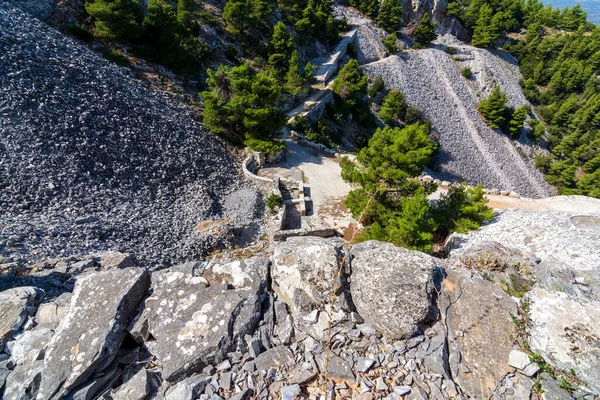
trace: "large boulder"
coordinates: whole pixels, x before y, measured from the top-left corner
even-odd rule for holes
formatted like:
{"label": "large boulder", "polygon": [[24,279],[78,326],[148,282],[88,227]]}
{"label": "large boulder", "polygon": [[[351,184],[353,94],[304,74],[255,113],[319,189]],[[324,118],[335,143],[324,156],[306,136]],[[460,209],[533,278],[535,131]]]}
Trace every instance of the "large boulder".
{"label": "large boulder", "polygon": [[76,282],[69,310],[59,324],[46,350],[41,381],[37,397],[41,399],[56,399],[62,397],[87,379],[94,371],[108,366],[114,358],[123,340],[127,334],[126,327],[147,291],[150,284],[149,275],[146,270],[134,268],[127,269],[115,269],[87,275]]}
{"label": "large boulder", "polygon": [[208,282],[204,277],[170,269],[153,273],[152,278],[152,294],[146,300],[143,312],[131,328],[133,335],[140,340],[147,340],[146,345],[149,350],[157,359],[162,368],[162,377],[168,381],[175,382],[202,370],[206,365],[220,363],[237,345],[244,346],[244,336],[253,332],[260,317],[260,285],[254,288],[239,287],[233,291],[226,282],[208,287]]}
{"label": "large boulder", "polygon": [[13,334],[17,332],[25,321],[28,315],[28,307],[32,306],[43,297],[43,291],[37,288],[31,287],[18,287],[0,292],[0,352],[4,347],[5,343],[11,338]]}
{"label": "large boulder", "polygon": [[512,368],[506,363],[514,344],[511,338],[516,330],[510,314],[517,315],[518,311],[515,301],[497,286],[478,275],[465,270],[448,271],[442,286],[441,303],[440,308],[447,331],[450,367],[453,378],[470,397],[481,399],[488,398],[499,383],[507,373],[512,372]]}
{"label": "large boulder", "polygon": [[600,302],[574,297],[564,292],[554,292],[539,288],[528,294],[531,300],[530,309],[530,318],[531,322],[529,343],[532,351],[539,353],[545,360],[561,370],[567,372],[574,371],[577,376],[600,394]]}
{"label": "large boulder", "polygon": [[315,237],[293,237],[275,246],[271,272],[273,289],[282,301],[288,305],[294,317],[300,317],[308,315],[312,310],[322,308],[329,300],[340,266],[340,253],[342,245],[340,239],[326,239]]}
{"label": "large boulder", "polygon": [[350,289],[354,305],[361,316],[374,327],[390,338],[401,339],[410,337],[417,331],[418,325],[426,321],[430,318],[432,310],[432,296],[434,289],[433,275],[437,262],[435,258],[423,253],[393,246],[392,244],[373,241],[367,241],[352,247],[352,272]]}

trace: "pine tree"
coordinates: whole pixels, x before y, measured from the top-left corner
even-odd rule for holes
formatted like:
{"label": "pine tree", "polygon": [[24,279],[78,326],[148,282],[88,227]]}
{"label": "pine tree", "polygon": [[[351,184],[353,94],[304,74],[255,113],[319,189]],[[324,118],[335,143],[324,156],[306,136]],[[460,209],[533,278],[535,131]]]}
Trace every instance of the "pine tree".
{"label": "pine tree", "polygon": [[377,19],[377,23],[380,27],[388,32],[392,33],[396,31],[400,28],[402,17],[403,11],[401,3],[397,0],[383,0]]}
{"label": "pine tree", "polygon": [[303,87],[304,80],[299,71],[299,61],[298,52],[294,50],[291,58],[289,64],[289,68],[285,78],[284,88],[286,92],[293,96],[293,101],[295,105],[296,100],[296,96],[300,93],[306,91]]}
{"label": "pine tree", "polygon": [[140,37],[143,31],[141,25],[143,17],[142,9],[137,1],[133,0],[97,0],[93,2],[86,2],[85,7],[89,15],[94,18],[94,34],[99,37],[110,39],[132,40]]}
{"label": "pine tree", "polygon": [[512,116],[509,122],[509,131],[512,136],[516,136],[520,133],[527,116],[530,111],[530,107],[526,105],[517,108],[512,114]]}
{"label": "pine tree", "polygon": [[305,66],[303,72],[303,78],[305,83],[310,84],[313,78],[314,74],[314,67],[310,61],[308,61]]}
{"label": "pine tree", "polygon": [[340,71],[333,84],[333,88],[334,94],[349,106],[353,106],[359,102],[362,96],[367,93],[368,82],[367,81],[367,76],[363,74],[357,60],[351,59]]}
{"label": "pine tree", "polygon": [[249,0],[227,0],[224,10],[222,15],[230,31],[235,34],[240,34],[246,31],[250,27],[252,20],[252,5]]}
{"label": "pine tree", "polygon": [[427,45],[438,36],[435,31],[436,26],[431,23],[429,15],[425,14],[421,19],[417,27],[412,34],[415,40],[419,45],[423,46]]}
{"label": "pine tree", "polygon": [[436,221],[428,215],[432,212],[428,197],[426,196],[424,188],[420,187],[413,195],[402,198],[401,203],[402,210],[399,217],[391,219],[386,228],[388,240],[396,245],[425,252],[431,252],[433,248],[433,233],[436,228]]}
{"label": "pine tree", "polygon": [[482,100],[478,105],[478,109],[490,127],[496,129],[505,121],[506,107],[506,93],[501,91],[499,86],[496,86],[489,95],[487,99]]}
{"label": "pine tree", "polygon": [[399,122],[405,118],[406,108],[406,102],[404,96],[401,91],[397,90],[391,90],[386,96],[383,101],[379,112],[379,116],[385,123],[390,125]]}
{"label": "pine tree", "polygon": [[494,16],[492,8],[485,3],[480,10],[474,30],[472,41],[472,45],[480,47],[489,47],[493,45],[500,36],[499,20]]}
{"label": "pine tree", "polygon": [[186,26],[190,25],[190,16],[194,9],[195,4],[193,0],[178,0],[177,5],[177,20],[182,24]]}
{"label": "pine tree", "polygon": [[268,55],[269,53],[268,63],[272,66],[280,73],[287,68],[287,60],[294,49],[293,37],[291,35],[287,30],[286,26],[280,20],[274,28],[273,34],[268,45]]}

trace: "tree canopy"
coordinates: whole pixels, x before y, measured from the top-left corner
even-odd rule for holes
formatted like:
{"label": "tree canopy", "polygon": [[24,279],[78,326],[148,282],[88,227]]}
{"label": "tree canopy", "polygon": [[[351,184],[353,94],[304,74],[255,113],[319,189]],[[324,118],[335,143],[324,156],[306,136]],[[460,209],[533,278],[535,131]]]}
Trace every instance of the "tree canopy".
{"label": "tree canopy", "polygon": [[412,33],[412,35],[415,40],[419,45],[423,46],[427,45],[437,37],[437,35],[435,32],[435,25],[431,23],[430,18],[428,14],[424,14],[420,21],[418,25]]}

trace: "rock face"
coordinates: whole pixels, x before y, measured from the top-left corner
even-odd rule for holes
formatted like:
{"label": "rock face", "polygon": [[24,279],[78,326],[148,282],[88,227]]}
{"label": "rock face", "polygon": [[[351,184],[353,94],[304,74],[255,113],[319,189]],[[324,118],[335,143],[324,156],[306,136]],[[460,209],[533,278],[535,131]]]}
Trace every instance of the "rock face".
{"label": "rock face", "polygon": [[[243,345],[244,336],[254,330],[260,316],[260,286],[231,290],[226,283],[208,287],[206,278],[174,270],[165,270],[152,274],[152,295],[145,300],[144,311],[132,329],[143,333],[133,335],[147,340],[146,345],[151,353],[156,356],[162,368],[162,375],[165,380],[178,381],[209,365],[221,362],[236,345]],[[234,279],[244,281],[244,275],[234,275]]]}
{"label": "rock face", "polygon": [[43,291],[33,287],[19,287],[0,292],[0,352],[4,347],[6,341],[10,339],[14,333],[18,331],[21,326],[25,321],[27,317],[27,307],[31,306],[43,297]]}
{"label": "rock face", "polygon": [[196,120],[190,109],[175,102],[165,93],[155,91],[136,79],[131,71],[109,62],[71,38],[3,2],[0,12],[0,29],[4,39],[0,43],[0,124],[2,128],[2,163],[0,167],[3,189],[0,193],[0,224],[7,227],[0,235],[0,244],[11,238],[15,245],[6,249],[5,257],[21,260],[72,255],[103,250],[127,250],[145,264],[172,264],[180,260],[199,258],[212,248],[252,239],[258,234],[263,205],[258,191],[243,181],[237,162],[223,145]]}
{"label": "rock face", "polygon": [[342,246],[341,241],[334,239],[326,239],[313,237],[289,238],[290,239],[277,245],[274,250],[271,274],[273,281],[273,289],[278,295],[290,308],[293,315],[301,318],[317,308],[321,307],[328,301],[339,270],[340,251]]}
{"label": "rock face", "polygon": [[513,347],[511,337],[515,330],[510,314],[517,315],[516,303],[498,287],[479,276],[471,276],[469,271],[450,271],[442,286],[441,313],[447,327],[450,366],[453,378],[467,394],[474,398],[488,398],[497,385],[507,373],[513,371],[507,363],[508,356]]}
{"label": "rock face", "polygon": [[531,328],[529,343],[532,351],[539,353],[545,360],[563,371],[567,372],[573,369],[577,377],[587,383],[593,388],[600,392],[600,326],[598,322],[600,318],[600,303],[582,299],[575,298],[564,292],[551,292],[544,289],[536,289],[530,294],[531,302],[530,310]]}
{"label": "rock face", "polygon": [[60,322],[46,350],[38,398],[49,399],[59,398],[87,379],[94,370],[108,365],[113,359],[127,333],[125,329],[150,285],[149,276],[146,270],[130,268],[99,272],[78,280],[74,290],[69,311]]}
{"label": "rock face", "polygon": [[432,295],[434,288],[433,277],[436,260],[432,257],[425,254],[396,247],[391,244],[371,241],[352,246],[352,271],[351,290],[352,298],[357,310],[361,316],[388,337],[398,339],[410,337],[416,330],[418,325],[430,318],[432,309]]}

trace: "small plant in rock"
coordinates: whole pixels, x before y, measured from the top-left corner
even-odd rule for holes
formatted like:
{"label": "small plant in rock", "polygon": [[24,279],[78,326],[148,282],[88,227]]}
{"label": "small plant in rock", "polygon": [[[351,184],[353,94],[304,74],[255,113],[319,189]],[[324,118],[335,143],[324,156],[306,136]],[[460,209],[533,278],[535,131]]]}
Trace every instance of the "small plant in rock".
{"label": "small plant in rock", "polygon": [[535,380],[537,381],[534,381],[534,387],[537,392],[541,394],[542,393],[544,393],[544,391],[542,387],[541,382],[539,380]]}
{"label": "small plant in rock", "polygon": [[554,372],[550,366],[544,359],[540,354],[534,352],[529,355],[530,362],[531,361],[535,363],[539,366],[541,370],[547,373],[555,380],[555,376]]}
{"label": "small plant in rock", "polygon": [[471,79],[473,75],[472,70],[468,67],[465,68],[461,70],[463,71],[461,72],[463,77],[470,80]]}
{"label": "small plant in rock", "polygon": [[563,389],[567,390],[570,394],[571,393],[574,391],[574,387],[563,377],[562,377],[561,381],[558,386]]}
{"label": "small plant in rock", "polygon": [[265,204],[271,212],[273,212],[282,204],[283,200],[281,196],[274,193],[272,193],[266,200]]}

